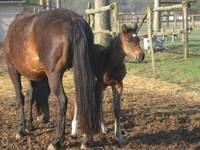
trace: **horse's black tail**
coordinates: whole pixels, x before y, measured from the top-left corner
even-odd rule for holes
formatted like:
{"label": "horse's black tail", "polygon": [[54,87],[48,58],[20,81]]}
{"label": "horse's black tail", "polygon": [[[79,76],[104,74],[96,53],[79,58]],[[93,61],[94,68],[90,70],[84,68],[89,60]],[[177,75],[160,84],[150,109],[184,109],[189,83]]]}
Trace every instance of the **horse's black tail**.
{"label": "horse's black tail", "polygon": [[95,87],[96,89],[94,65],[92,59],[92,55],[94,48],[94,43],[93,34],[90,27],[89,26],[85,20],[81,19],[78,19],[74,22],[73,27],[73,64],[75,75],[75,80],[76,92],[77,94],[76,98],[78,109],[80,125],[82,132],[88,134],[88,135],[92,135],[95,133],[99,132],[100,128],[100,105],[98,101],[100,99],[99,96],[95,95]]}

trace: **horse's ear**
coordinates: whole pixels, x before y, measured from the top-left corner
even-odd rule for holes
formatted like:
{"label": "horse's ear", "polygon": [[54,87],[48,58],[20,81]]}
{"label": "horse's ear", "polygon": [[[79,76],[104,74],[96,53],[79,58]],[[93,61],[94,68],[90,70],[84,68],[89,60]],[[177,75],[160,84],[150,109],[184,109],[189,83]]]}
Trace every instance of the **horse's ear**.
{"label": "horse's ear", "polygon": [[136,22],[133,26],[133,32],[136,32],[138,28],[138,23]]}
{"label": "horse's ear", "polygon": [[122,31],[125,35],[127,32],[127,28],[126,24],[123,24],[122,27]]}

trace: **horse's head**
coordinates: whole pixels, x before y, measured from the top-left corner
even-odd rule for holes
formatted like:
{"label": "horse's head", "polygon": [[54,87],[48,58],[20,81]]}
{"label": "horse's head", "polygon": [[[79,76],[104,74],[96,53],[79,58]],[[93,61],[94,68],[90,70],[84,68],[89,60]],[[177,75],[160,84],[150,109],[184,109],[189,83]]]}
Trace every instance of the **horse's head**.
{"label": "horse's head", "polygon": [[139,61],[139,62],[144,60],[145,55],[141,47],[140,46],[140,40],[138,36],[137,35],[137,29],[138,27],[136,23],[133,28],[128,27],[124,24],[122,27],[122,32],[120,33],[120,37],[122,48],[125,54],[128,55],[133,56],[131,57],[137,58],[135,59]]}

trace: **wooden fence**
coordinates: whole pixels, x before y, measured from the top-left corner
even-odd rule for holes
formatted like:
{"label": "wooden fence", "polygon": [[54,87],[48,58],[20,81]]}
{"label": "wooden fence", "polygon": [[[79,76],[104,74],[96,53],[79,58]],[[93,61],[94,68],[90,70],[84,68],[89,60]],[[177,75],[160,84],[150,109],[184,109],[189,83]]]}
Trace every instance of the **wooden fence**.
{"label": "wooden fence", "polygon": [[136,22],[140,23],[141,21],[142,23],[143,15],[139,15],[129,14],[120,14],[119,17],[119,24],[121,25],[126,24],[130,25],[128,24],[134,24]]}
{"label": "wooden fence", "polygon": [[[176,13],[169,15],[161,15],[161,19],[160,19],[162,26],[174,26],[175,29],[177,26],[181,26],[183,21],[183,19],[182,15],[178,14],[174,14]],[[143,15],[141,14],[133,15],[135,14],[120,14],[119,17],[119,23],[120,25],[125,24],[132,24],[138,21],[139,23],[143,21],[142,20]],[[196,28],[199,28],[200,26],[200,14],[191,14],[189,15],[188,16],[188,26],[194,28],[192,29]],[[146,24],[146,21],[145,22]]]}
{"label": "wooden fence", "polygon": [[[96,34],[102,33],[103,34],[108,34],[112,36],[113,38],[119,31],[119,17],[118,19],[119,14],[119,10],[118,3],[115,2],[111,4],[100,8],[99,9],[95,9],[91,8],[91,3],[88,4],[88,9],[86,9],[85,13],[85,17],[87,21],[90,25],[93,30],[93,33]],[[111,15],[112,21],[112,30],[104,30],[100,29],[94,30],[95,14],[105,12],[107,11],[111,11],[112,13],[112,17]]]}
{"label": "wooden fence", "polygon": [[200,14],[192,14],[190,15],[192,28],[195,28],[196,26],[200,27]]}
{"label": "wooden fence", "polygon": [[[147,18],[148,34],[149,48],[150,48],[152,64],[153,76],[156,77],[156,73],[155,60],[153,44],[153,40],[152,40],[154,36],[174,35],[181,34],[183,35],[183,42],[184,54],[184,58],[187,58],[188,56],[188,14],[187,1],[183,0],[181,4],[174,5],[172,6],[158,7],[155,9],[151,9],[150,6],[147,8]],[[182,9],[183,21],[183,30],[181,31],[173,31],[175,30],[168,32],[154,32],[153,29],[153,16],[154,12],[161,11],[167,11],[169,10],[177,10],[181,11]]]}

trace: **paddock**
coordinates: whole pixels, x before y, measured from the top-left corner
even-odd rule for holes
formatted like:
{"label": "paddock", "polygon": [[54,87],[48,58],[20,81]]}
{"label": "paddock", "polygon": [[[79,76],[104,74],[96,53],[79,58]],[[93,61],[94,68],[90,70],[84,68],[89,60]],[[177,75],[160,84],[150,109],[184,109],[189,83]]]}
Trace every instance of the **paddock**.
{"label": "paddock", "polygon": [[[200,149],[200,50],[200,31],[198,27],[197,22],[194,29],[189,34],[189,57],[183,60],[183,51],[181,37],[181,33],[178,37],[178,41],[170,41],[172,40],[164,41],[168,50],[155,52],[156,68],[156,78],[152,73],[151,54],[145,51],[146,57],[144,63],[136,63],[131,57],[126,60],[127,75],[124,80],[124,89],[122,95],[121,106],[122,110],[121,115],[121,127],[124,137],[129,142],[124,145],[119,145],[115,138],[114,131],[114,121],[112,93],[110,88],[106,90],[103,102],[103,108],[105,119],[105,124],[108,129],[107,134],[99,134],[95,136],[92,149],[103,150],[109,150],[122,149],[126,150],[133,149],[156,149],[163,150],[192,149],[196,150]],[[49,101],[50,113],[50,120],[46,125],[36,119],[36,111],[34,108],[33,118],[33,122],[35,129],[19,140],[15,139],[18,123],[18,115],[16,98],[14,89],[3,61],[3,57],[2,48],[0,48],[0,135],[0,149],[7,150],[47,149],[52,137],[55,133],[57,111],[56,102],[51,94]],[[82,134],[79,128],[78,132],[78,138],[70,137],[71,129],[71,122],[73,118],[75,91],[73,75],[73,70],[68,70],[63,79],[64,87],[68,97],[69,101],[67,113],[66,130],[65,139],[63,145],[63,149],[80,149]],[[120,30],[120,25],[116,23],[113,31],[107,30],[100,31],[96,30],[95,35],[99,32],[104,32],[113,36]],[[118,7],[115,2],[112,7],[114,21],[119,23],[119,18],[115,18]],[[28,83],[24,77],[23,84],[25,97],[27,97],[28,87]],[[147,24],[145,23],[141,28],[139,35],[147,34]],[[175,27],[171,21],[166,29],[171,31],[171,26]],[[182,25],[179,21],[175,29],[182,29]],[[27,114],[27,108],[28,102],[25,100],[25,114]],[[91,16],[86,19],[92,19]],[[194,25],[192,22],[190,26]],[[141,45],[143,44],[141,39]]]}
{"label": "paddock", "polygon": [[[200,148],[199,138],[200,140],[200,100],[199,102],[200,93],[188,91],[181,86],[160,80],[144,78],[132,75],[130,70],[128,73],[124,81],[124,90],[121,103],[122,107],[122,115],[121,119],[122,125],[122,129],[124,136],[128,141],[128,144],[120,146],[117,143],[113,132],[114,128],[114,115],[112,109],[111,91],[107,90],[105,95],[104,104],[104,108],[105,120],[108,131],[107,135],[100,134],[95,137],[94,149],[99,149],[167,149],[182,149],[183,147],[186,149],[190,149]],[[0,72],[0,98],[0,127],[1,125],[0,132],[1,133],[0,140],[0,149],[8,150],[11,149],[46,149],[55,131],[55,123],[57,111],[56,108],[56,102],[50,96],[50,120],[48,124],[44,124],[36,120],[36,114],[34,110],[34,120],[33,122],[36,128],[35,131],[28,133],[28,135],[18,141],[15,139],[16,129],[18,125],[17,106],[12,85],[5,68],[1,61]],[[69,105],[67,113],[66,134],[66,139],[63,146],[68,149],[79,149],[81,143],[80,142],[81,135],[80,130],[77,139],[70,138],[71,123],[73,115],[73,102],[75,99],[75,95],[73,81],[73,75],[72,71],[67,71],[71,73],[66,73],[63,82],[69,84],[64,84],[67,93],[69,98]],[[23,85],[25,88],[24,92],[27,93],[27,83],[25,79],[23,79]],[[25,104],[25,108],[27,108],[27,101]],[[71,82],[66,82],[68,80]]]}

